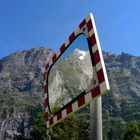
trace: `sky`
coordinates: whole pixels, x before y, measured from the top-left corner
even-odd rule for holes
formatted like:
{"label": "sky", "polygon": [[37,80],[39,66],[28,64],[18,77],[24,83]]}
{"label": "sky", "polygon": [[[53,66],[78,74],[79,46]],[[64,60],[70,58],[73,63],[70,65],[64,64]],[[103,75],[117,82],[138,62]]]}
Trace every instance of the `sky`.
{"label": "sky", "polygon": [[140,37],[139,32],[140,34],[140,0],[78,0],[0,0],[0,58],[2,58],[17,51],[27,50],[33,48],[43,47],[47,48],[51,48],[56,52],[78,25],[89,13],[93,13],[95,20],[99,38],[102,50],[113,53],[117,54],[121,54],[123,52],[138,56],[140,56],[140,50],[139,45]]}
{"label": "sky", "polygon": [[61,56],[63,58],[67,58],[67,57],[72,55],[76,49],[83,51],[88,51],[89,53],[89,50],[87,38],[84,34],[80,34],[77,38],[76,36],[76,39],[69,45],[65,51]]}

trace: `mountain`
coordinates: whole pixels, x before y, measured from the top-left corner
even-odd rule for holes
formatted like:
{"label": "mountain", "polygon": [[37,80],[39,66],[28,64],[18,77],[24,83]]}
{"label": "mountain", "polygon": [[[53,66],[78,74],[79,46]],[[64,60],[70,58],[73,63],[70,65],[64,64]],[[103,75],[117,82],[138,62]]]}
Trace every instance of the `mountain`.
{"label": "mountain", "polygon": [[[9,140],[13,139],[15,135],[23,134],[25,138],[30,138],[30,132],[35,121],[38,112],[43,111],[43,88],[42,73],[42,69],[53,54],[53,50],[42,48],[35,48],[30,50],[18,52],[4,58],[0,60],[0,140]],[[127,122],[133,120],[140,121],[140,61],[140,57],[133,56],[129,54],[124,53],[117,55],[111,53],[103,52],[109,80],[111,86],[111,90],[109,94],[103,96],[103,120],[104,134],[109,133],[116,140],[122,139],[123,133]],[[75,82],[81,85],[77,88],[80,90],[84,88],[86,83],[81,79],[89,79],[92,75],[89,67],[90,65],[88,60],[87,62],[88,53],[77,49],[72,55],[66,58],[63,62],[65,65],[65,67],[60,67],[54,68],[56,73],[52,72],[53,77],[49,79],[53,87],[60,91],[67,96],[68,90],[66,89],[72,89],[71,86],[74,86],[76,91],[77,89],[74,83],[70,83],[76,74],[77,79]],[[60,92],[53,95],[51,101],[60,96]],[[59,79],[59,82],[53,81],[53,78]],[[68,87],[64,89],[64,83],[67,83]],[[61,66],[62,61],[55,65]],[[79,70],[83,74],[79,75]],[[59,84],[63,85],[60,89]],[[70,71],[72,67],[74,71]],[[70,93],[69,96],[73,96]],[[68,101],[71,98],[67,98]],[[94,80],[91,82],[95,82]]]}
{"label": "mountain", "polygon": [[30,137],[30,131],[37,115],[37,112],[43,111],[43,88],[42,73],[42,69],[51,57],[53,53],[53,51],[48,49],[40,48],[37,48],[26,51],[21,51],[6,57],[0,60],[0,139],[2,140],[9,139],[13,139],[14,135],[21,133],[27,138]]}
{"label": "mountain", "polygon": [[103,111],[104,133],[108,133],[113,139],[118,140],[123,139],[123,135],[126,128],[126,123],[130,121],[140,121],[140,70],[140,57],[133,56],[129,54],[123,53],[121,55],[117,55],[109,53],[104,53],[105,64],[106,66],[109,78],[111,89],[110,93],[106,96],[103,96]]}
{"label": "mountain", "polygon": [[92,74],[95,73],[92,69],[92,64],[89,53],[88,51],[82,51],[78,49],[75,49],[72,54],[70,54],[67,56],[63,57],[63,54],[60,58],[53,66],[50,71],[48,81],[48,83],[51,83],[48,85],[50,104],[50,108],[53,110],[54,107],[56,112],[56,108],[61,108],[73,99],[79,95],[83,92],[88,90],[89,91],[91,86],[94,85],[94,86],[98,85],[94,83],[95,79],[97,82],[97,78]]}

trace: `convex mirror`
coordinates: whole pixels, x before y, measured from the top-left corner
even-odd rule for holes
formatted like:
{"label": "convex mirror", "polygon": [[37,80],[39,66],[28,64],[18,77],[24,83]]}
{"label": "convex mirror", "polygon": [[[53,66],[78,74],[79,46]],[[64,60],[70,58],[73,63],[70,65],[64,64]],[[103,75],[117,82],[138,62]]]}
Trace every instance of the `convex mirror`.
{"label": "convex mirror", "polygon": [[71,114],[77,111],[88,104],[95,99],[109,91],[110,88],[109,85],[105,67],[102,53],[93,16],[92,14],[89,14],[78,26],[75,30],[62,45],[57,53],[52,56],[51,60],[47,63],[45,67],[45,71],[43,75],[44,84],[45,106],[45,113],[46,123],[47,127],[51,127],[65,118]]}
{"label": "convex mirror", "polygon": [[91,87],[95,86],[97,83],[97,76],[94,74],[93,69],[92,61],[91,60],[89,48],[86,36],[83,34],[81,34],[74,40],[64,52],[52,66],[49,72],[48,77],[48,91],[49,103],[50,109],[52,113],[55,113],[65,106],[67,104],[72,101],[76,98],[82,93],[86,91],[89,91]]}

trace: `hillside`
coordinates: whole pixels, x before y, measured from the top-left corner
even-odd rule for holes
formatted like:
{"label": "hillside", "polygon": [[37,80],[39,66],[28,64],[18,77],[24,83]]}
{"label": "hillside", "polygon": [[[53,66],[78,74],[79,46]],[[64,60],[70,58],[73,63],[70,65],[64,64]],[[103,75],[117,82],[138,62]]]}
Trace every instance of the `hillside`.
{"label": "hillside", "polygon": [[135,120],[140,121],[140,107],[139,109],[140,103],[140,57],[133,56],[129,54],[122,53],[121,55],[116,55],[109,53],[104,53],[105,64],[107,69],[110,84],[111,88],[110,94],[107,95],[102,98],[103,100],[103,111],[104,133],[107,133],[116,140],[119,140],[123,138],[123,134],[126,126],[126,122],[133,121]]}
{"label": "hillside", "polygon": [[[4,58],[0,60],[0,139],[12,139],[16,134],[21,133],[27,138],[31,137],[30,136],[30,131],[35,120],[37,112],[43,111],[43,88],[42,73],[42,69],[53,54],[53,50],[42,48],[30,49],[32,50],[18,52]],[[104,133],[110,132],[110,136],[112,132],[113,133],[115,140],[122,138],[123,133],[121,132],[124,130],[126,122],[132,120],[140,120],[140,66],[140,57],[138,57],[123,53],[121,55],[117,55],[109,53],[104,52],[104,57],[107,70],[111,87],[111,92],[107,95],[103,96],[103,114],[104,128]],[[83,59],[82,57],[79,58]]]}
{"label": "hillside", "polygon": [[7,138],[11,139],[16,135],[19,133],[23,133],[26,138],[30,137],[30,131],[32,128],[32,124],[33,124],[37,114],[37,112],[42,111],[43,111],[43,88],[42,73],[42,69],[45,65],[52,55],[52,50],[41,48],[35,48],[37,49],[32,49],[28,51],[17,52],[17,53],[11,55],[0,60],[0,139],[2,140],[2,137],[4,140]]}

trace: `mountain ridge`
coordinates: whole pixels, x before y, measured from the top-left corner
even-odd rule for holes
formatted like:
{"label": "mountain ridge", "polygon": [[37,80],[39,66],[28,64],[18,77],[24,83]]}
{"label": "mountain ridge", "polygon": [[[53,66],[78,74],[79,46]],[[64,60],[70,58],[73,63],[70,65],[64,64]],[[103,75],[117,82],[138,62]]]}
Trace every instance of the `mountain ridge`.
{"label": "mountain ridge", "polygon": [[[30,132],[32,129],[33,124],[36,118],[37,112],[43,111],[43,86],[42,75],[43,69],[54,53],[52,50],[43,48],[35,48],[27,51],[23,51],[15,53],[0,60],[0,139],[4,140],[13,139],[16,134],[22,134],[26,138],[31,138]],[[111,90],[109,94],[103,96],[103,114],[105,130],[110,129],[109,123],[112,125],[115,123],[115,125],[120,124],[120,126],[131,120],[136,120],[140,121],[140,107],[139,109],[140,103],[140,57],[129,55],[131,54],[124,53],[117,55],[107,52],[103,52],[106,67],[109,78],[109,81],[111,86]],[[113,132],[118,128],[112,126],[112,127]],[[122,128],[116,132],[122,133]]]}

